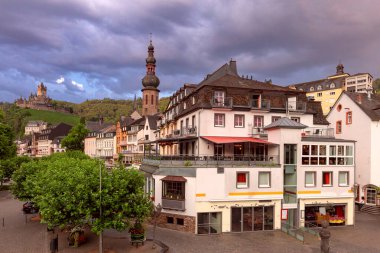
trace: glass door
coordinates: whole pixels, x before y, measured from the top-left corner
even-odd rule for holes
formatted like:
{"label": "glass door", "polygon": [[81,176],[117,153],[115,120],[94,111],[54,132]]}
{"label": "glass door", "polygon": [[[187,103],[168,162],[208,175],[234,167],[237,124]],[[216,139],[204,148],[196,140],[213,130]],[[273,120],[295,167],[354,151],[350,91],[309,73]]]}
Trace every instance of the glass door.
{"label": "glass door", "polygon": [[243,207],[243,231],[253,231],[253,212],[252,207]]}
{"label": "glass door", "polygon": [[369,204],[376,204],[376,189],[371,188],[367,188],[367,194],[366,203]]}
{"label": "glass door", "polygon": [[263,207],[254,207],[254,231],[258,231],[263,230],[263,222],[264,224],[263,215]]}
{"label": "glass door", "polygon": [[241,207],[235,208],[237,207],[232,207],[231,210],[231,232],[241,232],[242,230],[242,209]]}

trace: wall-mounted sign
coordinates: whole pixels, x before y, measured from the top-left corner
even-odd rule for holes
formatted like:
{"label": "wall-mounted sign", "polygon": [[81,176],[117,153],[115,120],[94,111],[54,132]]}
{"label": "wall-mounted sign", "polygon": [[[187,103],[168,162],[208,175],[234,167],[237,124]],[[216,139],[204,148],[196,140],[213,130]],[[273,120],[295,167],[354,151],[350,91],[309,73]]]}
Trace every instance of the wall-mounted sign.
{"label": "wall-mounted sign", "polygon": [[287,220],[288,218],[288,209],[281,209],[281,220]]}

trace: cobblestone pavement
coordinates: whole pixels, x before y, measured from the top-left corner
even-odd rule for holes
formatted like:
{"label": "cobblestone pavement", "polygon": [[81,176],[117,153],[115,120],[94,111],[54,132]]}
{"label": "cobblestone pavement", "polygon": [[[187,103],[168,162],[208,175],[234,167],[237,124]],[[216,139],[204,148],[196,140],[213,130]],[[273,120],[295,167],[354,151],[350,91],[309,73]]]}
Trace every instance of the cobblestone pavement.
{"label": "cobblestone pavement", "polygon": [[[169,253],[202,253],[207,252],[230,253],[260,252],[267,253],[275,252],[288,253],[298,252],[307,253],[319,253],[319,240],[312,236],[307,236],[304,244],[279,231],[274,231],[216,235],[210,236],[202,236],[160,228],[156,229],[156,238],[170,247]],[[22,202],[16,200],[7,192],[0,192],[0,253],[50,253],[49,246],[50,236],[46,230],[46,225],[29,220],[33,215],[28,215],[27,224],[25,217],[21,211]],[[356,225],[352,227],[331,227],[331,253],[370,253],[380,252],[380,242],[378,238],[380,233],[380,217],[356,212]],[[104,234],[104,248],[113,253],[130,252],[159,252],[159,248],[152,250],[150,242],[136,250],[129,245],[128,234],[107,230]],[[97,253],[98,237],[87,230],[86,234],[87,242],[78,248],[72,248],[67,245],[65,233],[59,233],[59,252],[70,253]],[[151,227],[148,227],[148,238],[152,238]],[[4,226],[2,226],[2,218],[4,218]]]}

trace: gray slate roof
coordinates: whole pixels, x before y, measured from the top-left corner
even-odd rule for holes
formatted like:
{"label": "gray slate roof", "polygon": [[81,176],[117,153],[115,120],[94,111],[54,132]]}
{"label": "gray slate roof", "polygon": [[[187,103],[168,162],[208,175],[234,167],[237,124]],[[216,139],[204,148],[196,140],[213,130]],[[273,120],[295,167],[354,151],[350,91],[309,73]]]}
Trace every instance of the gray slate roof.
{"label": "gray slate roof", "polygon": [[292,120],[286,117],[284,117],[280,119],[276,121],[275,121],[268,125],[263,128],[265,129],[278,128],[282,128],[299,129],[303,129],[308,127],[308,126]]}
{"label": "gray slate roof", "polygon": [[345,94],[349,97],[366,113],[368,117],[370,117],[372,121],[379,121],[380,119],[380,95],[378,94],[372,94],[370,99],[366,93],[353,93],[345,91],[344,90],[344,94]]}

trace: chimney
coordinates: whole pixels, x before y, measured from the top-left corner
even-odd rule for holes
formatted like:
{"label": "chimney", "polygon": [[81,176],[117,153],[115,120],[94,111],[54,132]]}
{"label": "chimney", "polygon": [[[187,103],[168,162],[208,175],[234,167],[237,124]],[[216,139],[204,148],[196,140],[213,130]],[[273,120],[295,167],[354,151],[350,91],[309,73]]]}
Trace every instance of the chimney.
{"label": "chimney", "polygon": [[233,59],[231,58],[229,65],[231,72],[232,72],[237,75],[238,75],[237,69],[237,65],[235,60],[231,60]]}

